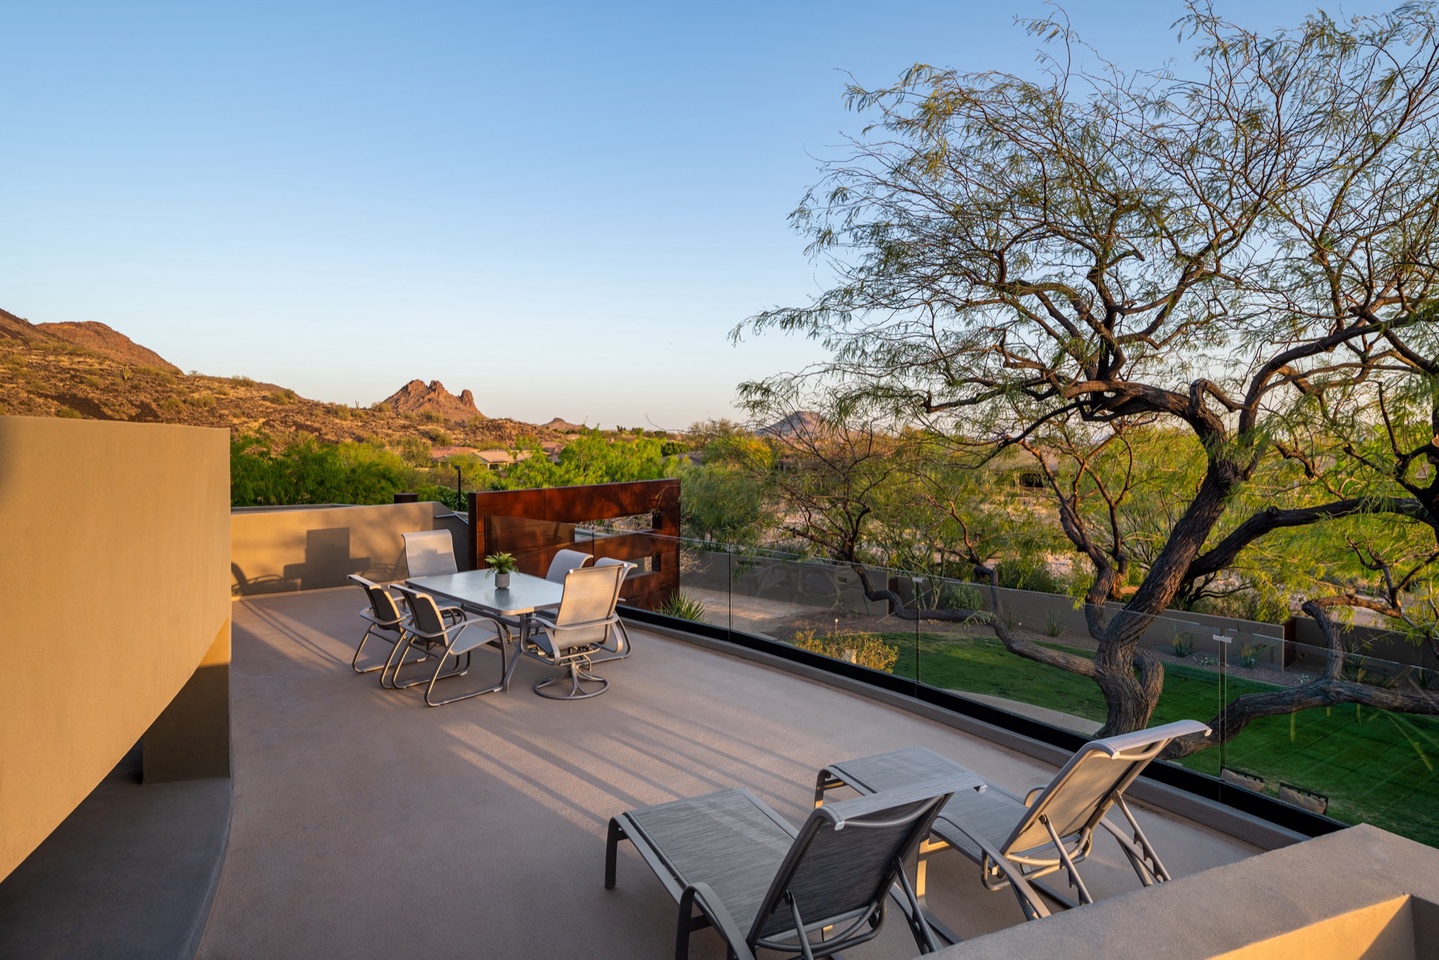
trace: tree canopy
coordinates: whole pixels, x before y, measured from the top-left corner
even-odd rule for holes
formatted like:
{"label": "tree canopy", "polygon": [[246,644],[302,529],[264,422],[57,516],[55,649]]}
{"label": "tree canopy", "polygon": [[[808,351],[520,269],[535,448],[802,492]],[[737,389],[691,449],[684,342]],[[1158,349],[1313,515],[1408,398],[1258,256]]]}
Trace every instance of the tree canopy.
{"label": "tree canopy", "polygon": [[[800,331],[830,348],[831,360],[811,370],[743,386],[751,402],[821,390],[843,403],[875,402],[950,439],[956,454],[980,460],[1006,448],[1067,449],[1076,464],[1137,426],[1185,432],[1204,455],[1193,485],[1149,539],[1143,569],[1119,614],[1106,617],[1102,602],[1120,594],[1134,554],[1078,503],[1098,490],[1050,476],[1065,533],[1094,568],[1085,611],[1098,650],[1092,659],[1036,646],[992,625],[1012,651],[1091,677],[1105,694],[1111,733],[1145,725],[1163,682],[1163,665],[1137,641],[1174,600],[1274,533],[1343,522],[1365,526],[1331,559],[1369,572],[1362,589],[1314,581],[1305,608],[1328,628],[1327,607],[1355,603],[1405,617],[1405,592],[1428,576],[1439,539],[1439,334],[1435,319],[1439,250],[1439,20],[1424,2],[1342,24],[1319,12],[1291,30],[1259,35],[1193,2],[1177,25],[1193,65],[1130,71],[1085,46],[1063,15],[1025,23],[1047,52],[1035,77],[915,65],[890,87],[848,89],[849,103],[871,120],[791,216],[837,280],[809,304],[757,313],[735,331]],[[1235,701],[1224,718],[1230,736],[1254,716],[1325,702],[1398,702],[1342,678],[1343,645],[1331,628],[1331,669],[1293,695]],[[1287,470],[1298,481],[1268,504],[1256,504],[1246,490]],[[1404,708],[1439,712],[1439,698],[1415,692]]]}

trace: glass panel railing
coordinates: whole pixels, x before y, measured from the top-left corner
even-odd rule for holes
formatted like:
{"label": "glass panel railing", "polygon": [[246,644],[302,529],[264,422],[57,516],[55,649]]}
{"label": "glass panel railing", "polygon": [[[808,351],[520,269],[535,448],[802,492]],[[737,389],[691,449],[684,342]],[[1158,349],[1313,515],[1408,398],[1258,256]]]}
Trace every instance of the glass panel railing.
{"label": "glass panel railing", "polygon": [[[1092,658],[1096,645],[1074,598],[926,577],[879,567],[853,567],[695,541],[679,541],[678,594],[696,601],[703,622],[800,646],[828,657],[860,664],[1082,734],[1098,731],[1107,717],[1104,699],[1092,679],[1009,651],[989,623],[959,613],[974,608],[999,618],[1015,636],[1056,652]],[[1281,626],[1178,613],[1151,618],[1139,642],[1164,666],[1164,684],[1151,724],[1194,718],[1215,727],[1215,744],[1178,760],[1182,766],[1220,778],[1221,802],[1253,792],[1349,822],[1364,821],[1439,846],[1439,718],[1349,703],[1260,716],[1243,723],[1227,707],[1243,697],[1283,701],[1285,693],[1323,676],[1328,652],[1284,640]],[[1345,658],[1342,676],[1380,691],[1439,690],[1439,675],[1417,655],[1411,664],[1356,655]],[[893,596],[870,600],[861,580]]]}
{"label": "glass panel railing", "polygon": [[[1358,703],[1335,703],[1255,718],[1232,737],[1222,750],[1224,776],[1230,781],[1242,776],[1245,786],[1311,812],[1322,813],[1350,823],[1369,822],[1432,845],[1439,845],[1439,719]],[[1286,643],[1274,645],[1258,663],[1241,649],[1230,665],[1226,704],[1246,694],[1281,694],[1308,686],[1323,676],[1330,658],[1327,650]],[[1434,690],[1439,680],[1429,668],[1351,654],[1343,658],[1339,673],[1342,681],[1375,687],[1377,700],[1386,700],[1383,691]]]}

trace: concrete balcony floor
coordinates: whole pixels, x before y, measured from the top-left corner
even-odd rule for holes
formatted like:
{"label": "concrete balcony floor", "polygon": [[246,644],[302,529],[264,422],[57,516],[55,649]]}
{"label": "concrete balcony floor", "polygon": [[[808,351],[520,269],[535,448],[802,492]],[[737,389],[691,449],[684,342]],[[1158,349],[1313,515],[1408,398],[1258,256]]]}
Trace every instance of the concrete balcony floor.
{"label": "concrete balcony floor", "polygon": [[[198,955],[206,960],[258,957],[562,957],[669,958],[673,952],[676,906],[627,843],[621,846],[617,890],[603,889],[604,836],[609,816],[626,809],[735,786],[748,787],[797,825],[810,809],[815,774],[826,762],[922,744],[1015,791],[1050,780],[1054,769],[927,719],[772,668],[633,629],[634,656],[596,669],[612,682],[608,694],[575,704],[544,700],[529,687],[552,671],[536,661],[521,661],[511,690],[429,710],[415,690],[391,692],[350,670],[350,658],[361,631],[359,590],[347,588],[252,599],[234,604],[233,684],[234,808],[229,846],[214,907]],[[931,860],[929,903],[965,938],[1022,922],[1012,896],[983,889],[975,866],[952,852]],[[1256,848],[1147,807],[1138,813],[1173,874],[1181,876],[1244,858]],[[1100,897],[1132,889],[1138,884],[1117,850],[1101,839],[1101,853],[1085,875]],[[905,959],[918,953],[904,925],[893,916],[880,939],[850,956]],[[696,958],[723,957],[718,936],[703,930],[692,939]],[[473,672],[497,671],[498,655],[481,653]]]}

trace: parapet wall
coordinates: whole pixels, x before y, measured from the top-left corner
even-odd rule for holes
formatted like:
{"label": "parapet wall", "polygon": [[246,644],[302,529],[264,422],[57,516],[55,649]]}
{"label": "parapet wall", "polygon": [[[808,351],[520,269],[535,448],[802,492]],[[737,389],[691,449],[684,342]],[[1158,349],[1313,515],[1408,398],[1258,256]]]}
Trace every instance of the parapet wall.
{"label": "parapet wall", "polygon": [[346,585],[346,577],[354,573],[382,583],[406,577],[402,533],[448,528],[456,541],[455,554],[461,569],[465,569],[467,534],[457,518],[450,517],[448,509],[433,501],[369,506],[326,506],[235,509],[231,517],[231,591],[234,597]]}
{"label": "parapet wall", "polygon": [[[146,739],[146,780],[229,775],[228,702],[230,611],[226,579],[229,554],[229,450],[226,430],[49,418],[0,417],[0,581],[6,585],[9,612],[0,657],[6,692],[0,699],[0,879],[7,875],[56,828],[140,739]],[[189,719],[157,730],[153,750],[149,731],[175,701]]]}

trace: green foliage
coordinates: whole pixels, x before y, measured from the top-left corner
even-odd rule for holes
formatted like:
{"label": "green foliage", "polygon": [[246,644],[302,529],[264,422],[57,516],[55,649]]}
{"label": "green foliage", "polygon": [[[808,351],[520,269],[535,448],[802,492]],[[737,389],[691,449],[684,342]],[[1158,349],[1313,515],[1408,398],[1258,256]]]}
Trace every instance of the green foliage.
{"label": "green foliage", "polygon": [[518,489],[659,479],[676,474],[680,468],[676,458],[663,454],[664,443],[658,439],[641,436],[606,437],[597,430],[585,430],[568,443],[553,464],[539,448],[532,448],[532,456],[504,470],[503,489]]}
{"label": "green foliage", "polygon": [[1170,643],[1171,649],[1174,655],[1179,658],[1186,658],[1193,654],[1196,648],[1196,641],[1188,633],[1180,631],[1175,633],[1171,638]]}
{"label": "green foliage", "polygon": [[946,583],[941,587],[937,602],[938,609],[945,610],[970,610],[979,611],[984,609],[984,599],[981,590],[976,586],[969,584]]}
{"label": "green foliage", "polygon": [[494,569],[496,573],[514,573],[518,568],[518,561],[513,555],[507,552],[499,552],[486,556],[484,560],[488,567]]}
{"label": "green foliage", "polygon": [[656,609],[657,612],[673,617],[695,622],[703,622],[706,611],[704,602],[682,591],[678,591]]}
{"label": "green foliage", "polygon": [[678,473],[682,484],[682,529],[684,536],[696,539],[706,539],[743,546],[756,546],[777,523],[767,501],[763,479],[750,471],[723,463],[682,468]]}
{"label": "green foliage", "polygon": [[231,441],[231,490],[233,506],[280,505],[318,503],[369,504],[393,502],[393,493],[411,488],[416,475],[397,455],[376,445],[351,443],[325,444],[309,436],[285,442],[264,434],[242,434]]}
{"label": "green foliage", "polygon": [[1051,572],[1042,557],[1031,555],[1021,555],[1000,562],[997,567],[1000,586],[1011,589],[1057,594],[1065,594],[1068,586]]}
{"label": "green foliage", "polygon": [[876,634],[860,633],[840,633],[827,637],[817,636],[813,630],[796,632],[791,642],[796,646],[826,656],[884,672],[892,672],[899,657],[899,646]]}

